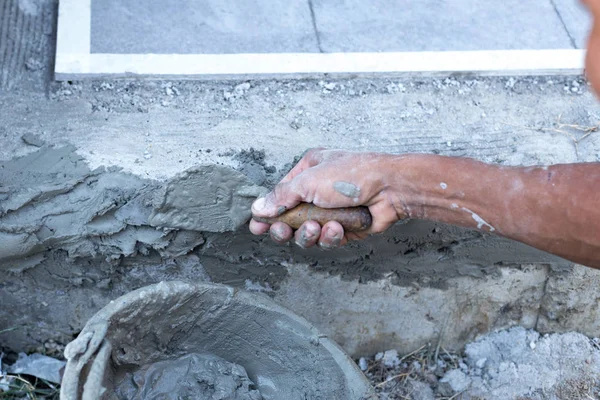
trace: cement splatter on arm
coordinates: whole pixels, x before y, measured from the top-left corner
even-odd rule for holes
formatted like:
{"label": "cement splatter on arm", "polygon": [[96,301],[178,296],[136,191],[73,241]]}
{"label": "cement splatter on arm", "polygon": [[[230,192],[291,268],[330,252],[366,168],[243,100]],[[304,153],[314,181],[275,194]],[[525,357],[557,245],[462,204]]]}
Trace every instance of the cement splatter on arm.
{"label": "cement splatter on arm", "polygon": [[[418,190],[409,192],[400,189],[400,195],[413,211],[408,217],[427,219],[473,228],[507,237],[585,265],[600,268],[600,198],[596,189],[600,183],[600,163],[590,163],[555,165],[546,167],[505,167],[487,164],[470,159],[445,157],[430,155],[414,155],[399,161],[396,170],[401,170],[395,187],[403,188],[407,179]],[[446,189],[440,190],[438,185],[442,179],[447,185]]]}
{"label": "cement splatter on arm", "polygon": [[301,247],[309,247],[317,244],[324,248],[330,248],[383,231],[400,219],[407,218],[427,219],[471,228],[504,236],[585,265],[600,268],[600,197],[596,189],[600,184],[600,163],[555,165],[547,167],[517,168],[486,164],[472,159],[447,157],[432,155],[396,155],[317,150],[308,153],[283,181],[264,199],[257,201],[253,208],[254,215],[265,216],[275,215],[280,207],[290,208],[301,202],[311,202],[324,208],[347,207],[359,204],[368,206],[373,217],[373,226],[367,231],[356,233],[346,233],[338,222],[332,221],[321,226],[314,221],[308,221],[295,232],[285,224],[277,223],[270,226],[253,220],[250,226],[253,233],[260,234],[270,231],[272,237],[280,243],[294,238]]}

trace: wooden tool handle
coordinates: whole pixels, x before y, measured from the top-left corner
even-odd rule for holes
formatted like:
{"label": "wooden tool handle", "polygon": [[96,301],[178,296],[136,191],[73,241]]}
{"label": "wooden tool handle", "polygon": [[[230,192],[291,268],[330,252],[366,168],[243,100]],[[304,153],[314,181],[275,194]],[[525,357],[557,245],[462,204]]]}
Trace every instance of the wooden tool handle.
{"label": "wooden tool handle", "polygon": [[318,207],[310,203],[301,203],[301,204],[285,212],[279,216],[270,218],[252,217],[257,221],[271,224],[275,222],[284,222],[294,229],[298,229],[305,221],[312,220],[318,222],[321,226],[330,221],[334,220],[340,223],[346,232],[354,232],[368,229],[372,223],[372,217],[368,208],[363,206],[346,208],[337,208],[327,209]]}

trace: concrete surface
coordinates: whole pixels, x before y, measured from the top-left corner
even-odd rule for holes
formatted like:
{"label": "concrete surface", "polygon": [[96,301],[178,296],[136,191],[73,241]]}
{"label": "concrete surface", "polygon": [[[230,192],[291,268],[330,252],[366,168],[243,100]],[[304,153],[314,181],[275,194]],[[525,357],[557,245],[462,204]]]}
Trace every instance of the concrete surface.
{"label": "concrete surface", "polygon": [[309,7],[307,2],[303,0],[281,1],[277,2],[254,0],[237,0],[233,1],[207,0],[202,1],[186,0],[150,0],[138,1],[116,0],[91,0],[92,7],[91,30],[91,53],[180,53],[184,54],[205,53],[227,54],[232,53],[297,52],[319,52]]}
{"label": "concrete surface", "polygon": [[524,49],[557,49],[583,46],[588,27],[588,18],[578,0],[547,0],[535,2],[512,0],[494,4],[473,0],[438,1],[432,0],[411,3],[381,0],[367,2],[356,0],[326,1],[322,0],[265,2],[260,0],[223,2],[207,0],[201,2],[153,1],[92,0],[92,53],[214,53],[218,54],[264,52],[353,52]]}
{"label": "concrete surface", "polygon": [[320,38],[321,48],[326,52],[376,51],[473,50],[571,48],[571,41],[550,1],[525,2],[518,0],[509,0],[498,3],[473,0],[402,2],[386,0],[363,1],[359,0],[313,0],[316,23]]}
{"label": "concrete surface", "polygon": [[585,48],[587,43],[587,37],[591,28],[592,20],[591,16],[581,1],[577,0],[551,0],[565,27],[573,44],[578,48]]}
{"label": "concrete surface", "polygon": [[57,18],[56,8],[58,0],[23,1],[7,0],[0,2],[0,89],[9,88],[18,83],[19,88],[33,88],[43,91],[47,83],[51,79],[54,55],[55,26]]}

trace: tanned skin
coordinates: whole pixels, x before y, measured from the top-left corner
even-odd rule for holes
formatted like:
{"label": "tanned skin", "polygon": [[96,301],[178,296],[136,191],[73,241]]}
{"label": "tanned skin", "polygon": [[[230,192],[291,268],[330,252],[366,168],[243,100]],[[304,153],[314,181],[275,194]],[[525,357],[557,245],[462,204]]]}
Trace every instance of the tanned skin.
{"label": "tanned skin", "polygon": [[[269,217],[275,216],[284,208],[289,209],[302,202],[309,202],[321,207],[332,208],[362,205],[368,206],[373,218],[373,224],[368,231],[357,233],[345,233],[341,225],[332,220],[321,227],[316,221],[307,221],[295,232],[287,225],[279,222],[271,225],[251,220],[250,231],[258,235],[269,232],[274,242],[283,243],[293,239],[301,247],[319,246],[326,249],[342,246],[349,240],[359,240],[371,234],[382,232],[401,219],[411,218],[432,220],[476,229],[513,239],[580,264],[600,269],[600,163],[585,163],[532,167],[507,167],[483,163],[472,159],[421,154],[395,155],[376,153],[358,153],[317,149],[308,152],[271,193],[255,202],[252,209],[254,216]],[[589,39],[586,60],[586,75],[596,93],[600,93],[600,0],[584,0],[594,17],[594,25]]]}

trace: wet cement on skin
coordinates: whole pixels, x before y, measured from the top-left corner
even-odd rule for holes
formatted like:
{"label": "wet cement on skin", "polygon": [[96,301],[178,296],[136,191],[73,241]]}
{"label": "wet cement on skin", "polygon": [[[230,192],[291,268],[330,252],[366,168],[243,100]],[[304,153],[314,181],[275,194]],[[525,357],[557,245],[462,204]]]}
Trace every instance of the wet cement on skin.
{"label": "wet cement on skin", "polygon": [[131,400],[138,399],[176,399],[195,398],[210,400],[220,400],[224,399],[237,400],[262,400],[260,392],[255,389],[255,384],[248,378],[247,373],[242,366],[227,361],[214,355],[192,353],[176,359],[157,362],[143,367],[133,373],[127,373],[122,381],[117,384],[115,398]]}
{"label": "wet cement on skin", "polygon": [[353,184],[348,182],[336,181],[333,186],[335,191],[347,197],[352,198],[358,198],[360,195],[360,188]]}

